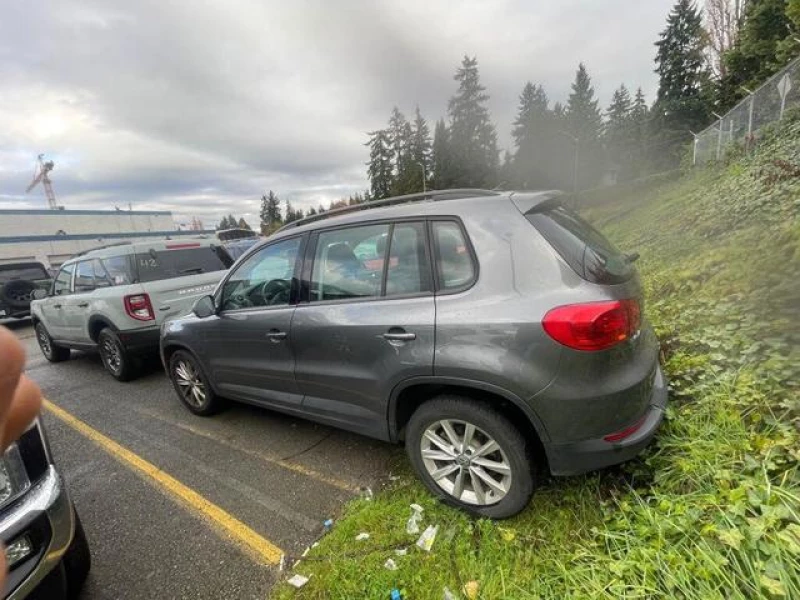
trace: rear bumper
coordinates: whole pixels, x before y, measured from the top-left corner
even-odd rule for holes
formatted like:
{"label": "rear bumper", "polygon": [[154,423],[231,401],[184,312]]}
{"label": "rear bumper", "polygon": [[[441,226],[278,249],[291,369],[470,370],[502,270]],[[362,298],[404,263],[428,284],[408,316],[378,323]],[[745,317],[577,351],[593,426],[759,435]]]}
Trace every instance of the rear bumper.
{"label": "rear bumper", "polygon": [[119,331],[118,336],[127,351],[134,352],[156,351],[159,347],[159,337],[160,331],[159,327],[150,327],[150,328],[128,331]]}
{"label": "rear bumper", "polygon": [[546,450],[551,473],[558,476],[573,475],[603,468],[630,460],[640,453],[653,439],[662,421],[667,402],[667,388],[666,379],[659,365],[656,373],[650,403],[642,425],[634,434],[618,442],[608,442],[601,438],[563,444],[553,444]]}

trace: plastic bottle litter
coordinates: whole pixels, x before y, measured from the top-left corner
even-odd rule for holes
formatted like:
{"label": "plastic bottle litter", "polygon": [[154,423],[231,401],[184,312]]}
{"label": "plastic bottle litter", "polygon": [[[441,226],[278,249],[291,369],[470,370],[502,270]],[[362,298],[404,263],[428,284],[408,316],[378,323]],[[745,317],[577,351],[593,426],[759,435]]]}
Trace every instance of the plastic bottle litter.
{"label": "plastic bottle litter", "polygon": [[332,519],[328,519],[323,522],[324,530],[326,532],[330,531],[333,525],[334,521]]}
{"label": "plastic bottle litter", "polygon": [[309,580],[309,578],[298,574],[294,574],[289,580],[288,578],[288,583],[294,587],[299,589],[305,585]]}
{"label": "plastic bottle litter", "polygon": [[281,572],[285,570],[286,566],[286,556],[285,554],[281,554],[279,565],[279,572]]}
{"label": "plastic bottle litter", "polygon": [[402,600],[402,596],[399,590],[395,589],[393,589],[392,591],[391,589],[390,599],[393,600]]}
{"label": "plastic bottle litter", "polygon": [[451,592],[447,586],[446,585],[443,589],[443,600],[457,600],[455,595]]}
{"label": "plastic bottle litter", "polygon": [[398,548],[396,549],[395,550],[395,555],[399,556],[403,556],[407,555],[409,549],[405,548]]}
{"label": "plastic bottle litter", "polygon": [[420,549],[426,552],[430,552],[438,531],[438,526],[430,525],[426,529],[419,538],[416,544]]}
{"label": "plastic bottle litter", "polygon": [[370,534],[365,532],[361,532],[363,533],[360,533],[355,537],[356,541],[362,541],[366,540],[370,538]]}
{"label": "plastic bottle litter", "polygon": [[388,558],[385,562],[384,564],[384,568],[391,571],[395,571],[398,569],[398,565],[396,563],[392,558]]}
{"label": "plastic bottle litter", "polygon": [[420,505],[416,504],[411,504],[410,507],[412,509],[412,513],[410,517],[407,522],[406,528],[406,532],[410,535],[414,535],[419,533],[420,529],[419,524],[422,518],[422,514],[424,510]]}

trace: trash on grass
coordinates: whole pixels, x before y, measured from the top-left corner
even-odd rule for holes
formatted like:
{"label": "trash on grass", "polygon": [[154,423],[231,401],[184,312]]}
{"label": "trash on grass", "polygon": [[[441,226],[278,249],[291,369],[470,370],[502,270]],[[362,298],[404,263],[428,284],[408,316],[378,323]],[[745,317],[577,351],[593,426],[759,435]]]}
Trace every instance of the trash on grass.
{"label": "trash on grass", "polygon": [[372,500],[374,495],[373,492],[370,487],[363,487],[361,488],[360,489],[360,496],[364,499],[368,501]]}
{"label": "trash on grass", "polygon": [[370,538],[370,534],[365,532],[363,532],[358,534],[355,538],[358,541],[362,541],[366,540]]}
{"label": "trash on grass", "polygon": [[411,504],[410,507],[412,509],[412,513],[407,522],[406,528],[406,532],[410,535],[414,535],[420,533],[419,524],[422,518],[422,514],[424,510],[420,505],[416,504]]}
{"label": "trash on grass", "polygon": [[402,596],[399,590],[396,589],[392,589],[390,595],[390,600],[402,600]]}
{"label": "trash on grass", "polygon": [[477,600],[478,596],[479,588],[479,582],[474,580],[465,583],[463,590],[464,594],[468,600]]}
{"label": "trash on grass", "polygon": [[398,566],[394,560],[390,558],[389,558],[385,561],[384,566],[385,569],[392,571],[396,571],[398,568]]}
{"label": "trash on grass", "polygon": [[407,555],[409,549],[405,548],[398,548],[396,549],[395,550],[395,554],[398,556],[403,556]]}
{"label": "trash on grass", "polygon": [[327,533],[332,527],[334,522],[333,519],[328,519],[323,522],[324,529]]}
{"label": "trash on grass", "polygon": [[394,475],[389,475],[388,479],[393,482],[398,481],[400,480],[400,476]]}
{"label": "trash on grass", "polygon": [[286,566],[286,556],[285,554],[281,554],[279,565],[279,572],[281,572],[285,570]]}
{"label": "trash on grass", "polygon": [[417,547],[426,552],[430,552],[438,531],[438,526],[430,525],[426,529],[422,534],[416,543]]}
{"label": "trash on grass", "polygon": [[443,600],[457,600],[455,595],[451,592],[447,586],[446,585],[443,589]]}
{"label": "trash on grass", "polygon": [[289,580],[288,578],[288,583],[294,587],[299,589],[305,585],[309,581],[309,577],[306,577],[298,574],[294,574]]}

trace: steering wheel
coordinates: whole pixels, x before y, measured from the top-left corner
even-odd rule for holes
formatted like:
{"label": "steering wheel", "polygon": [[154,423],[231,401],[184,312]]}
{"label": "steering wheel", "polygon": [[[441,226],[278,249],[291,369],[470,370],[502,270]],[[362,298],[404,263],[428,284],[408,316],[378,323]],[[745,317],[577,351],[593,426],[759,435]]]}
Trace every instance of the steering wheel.
{"label": "steering wheel", "polygon": [[275,279],[264,283],[260,289],[260,294],[263,300],[265,307],[283,302],[288,302],[288,296],[291,285],[290,281],[279,279]]}

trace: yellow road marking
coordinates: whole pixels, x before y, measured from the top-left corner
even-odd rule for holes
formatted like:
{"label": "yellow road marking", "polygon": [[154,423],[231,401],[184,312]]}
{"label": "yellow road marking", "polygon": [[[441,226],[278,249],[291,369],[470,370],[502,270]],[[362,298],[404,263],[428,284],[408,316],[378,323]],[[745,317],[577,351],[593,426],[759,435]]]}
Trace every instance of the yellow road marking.
{"label": "yellow road marking", "polygon": [[276,565],[281,561],[282,550],[258,534],[249,527],[193,490],[158,468],[99,432],[48,400],[44,400],[44,407],[56,417],[100,446],[118,460],[153,480],[187,506],[195,510],[239,544],[260,562]]}
{"label": "yellow road marking", "polygon": [[133,409],[142,414],[196,435],[213,441],[219,444],[243,453],[266,462],[306,476],[342,490],[358,494],[360,487],[334,477],[328,476],[313,469],[297,463],[284,460],[256,450],[239,446],[222,437],[210,432],[202,430],[187,424],[171,420],[148,410]]}

